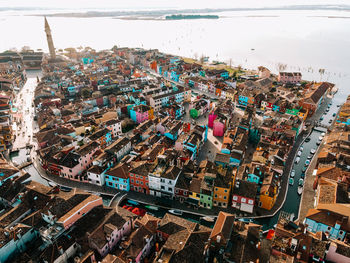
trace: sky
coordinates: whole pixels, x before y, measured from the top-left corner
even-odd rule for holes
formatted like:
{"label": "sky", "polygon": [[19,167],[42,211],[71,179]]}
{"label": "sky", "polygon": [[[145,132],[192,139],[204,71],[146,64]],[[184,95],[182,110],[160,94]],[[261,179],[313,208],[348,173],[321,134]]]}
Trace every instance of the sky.
{"label": "sky", "polygon": [[349,4],[349,0],[215,0],[174,0],[170,1],[164,0],[29,0],[0,0],[0,7],[13,7],[52,8],[77,9],[104,9],[108,8],[117,9],[123,9],[166,8],[175,8],[179,9],[194,8],[198,9],[207,8],[224,8],[247,7],[268,7],[275,6],[300,5],[335,4],[333,5]]}

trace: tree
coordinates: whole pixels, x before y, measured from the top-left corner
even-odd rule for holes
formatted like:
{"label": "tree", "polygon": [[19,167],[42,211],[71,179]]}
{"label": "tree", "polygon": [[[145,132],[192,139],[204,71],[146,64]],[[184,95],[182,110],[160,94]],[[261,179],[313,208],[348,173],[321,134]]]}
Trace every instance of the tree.
{"label": "tree", "polygon": [[84,89],[82,89],[82,94],[83,98],[89,98],[91,94],[90,90],[86,88]]}

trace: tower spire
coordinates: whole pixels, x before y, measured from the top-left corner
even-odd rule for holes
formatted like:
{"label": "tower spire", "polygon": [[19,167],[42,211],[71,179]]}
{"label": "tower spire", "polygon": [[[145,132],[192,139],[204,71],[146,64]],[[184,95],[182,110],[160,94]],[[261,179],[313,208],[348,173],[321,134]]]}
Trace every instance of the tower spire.
{"label": "tower spire", "polygon": [[45,29],[48,45],[51,59],[55,59],[56,57],[55,50],[52,37],[51,32],[51,31],[50,27],[46,18],[46,16],[44,17],[45,21]]}

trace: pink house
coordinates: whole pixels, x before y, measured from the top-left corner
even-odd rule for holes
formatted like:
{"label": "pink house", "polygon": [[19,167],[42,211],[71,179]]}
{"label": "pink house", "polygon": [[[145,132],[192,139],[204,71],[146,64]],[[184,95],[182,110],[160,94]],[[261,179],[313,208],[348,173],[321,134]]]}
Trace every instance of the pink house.
{"label": "pink house", "polygon": [[214,122],[214,120],[217,118],[217,114],[216,116],[215,111],[213,111],[209,114],[208,119],[208,126],[209,128],[213,128]]}
{"label": "pink house", "polygon": [[291,83],[293,84],[300,83],[302,76],[303,75],[299,72],[279,72],[278,78],[278,82],[285,83]]}
{"label": "pink house", "polygon": [[129,239],[121,243],[121,247],[125,248],[122,253],[121,258],[126,260],[128,259],[133,261],[130,262],[135,262],[137,263],[144,262],[144,259],[149,255],[151,250],[155,243],[154,239],[155,237],[155,232],[149,228],[143,225],[142,224],[139,228],[130,235]]}
{"label": "pink house", "polygon": [[222,123],[218,121],[215,121],[213,125],[213,135],[216,136],[220,136],[220,137],[224,135],[225,129],[225,124]]}
{"label": "pink house", "polygon": [[350,247],[347,245],[339,241],[335,241],[331,243],[329,249],[327,253],[326,260],[327,260],[331,262],[339,262],[350,263],[350,258],[348,255],[347,251],[350,251]]}
{"label": "pink house", "polygon": [[[90,247],[96,249],[102,257],[105,257],[115,246],[122,238],[130,234],[130,233],[133,228],[133,219],[132,219],[134,215],[130,212],[122,208],[118,208],[118,212],[114,211],[112,213],[105,222],[100,225],[95,231],[90,234],[88,239]],[[126,213],[128,212],[132,215],[130,216],[124,215],[124,211]]]}
{"label": "pink house", "polygon": [[80,161],[81,156],[75,153],[71,152],[70,152],[61,158],[59,164],[61,168],[60,175],[61,176],[71,180],[80,181],[80,179],[79,175],[81,174],[84,169]]}
{"label": "pink house", "polygon": [[141,104],[132,108],[130,111],[130,118],[134,121],[138,123],[141,123],[147,120],[155,118],[154,117],[153,108],[149,106]]}
{"label": "pink house", "polygon": [[88,169],[92,164],[93,158],[94,153],[98,150],[100,149],[100,144],[95,141],[94,141],[82,146],[78,151],[77,149],[77,153],[81,156],[79,160],[81,165],[83,169],[84,170]]}

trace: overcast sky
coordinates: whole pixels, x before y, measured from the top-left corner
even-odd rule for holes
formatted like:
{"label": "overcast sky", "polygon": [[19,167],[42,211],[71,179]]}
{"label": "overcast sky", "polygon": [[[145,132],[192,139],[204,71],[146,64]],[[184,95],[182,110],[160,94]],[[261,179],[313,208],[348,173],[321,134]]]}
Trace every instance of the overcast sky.
{"label": "overcast sky", "polygon": [[66,8],[71,9],[86,8],[90,9],[97,8],[129,9],[148,8],[199,8],[197,9],[206,8],[219,8],[250,7],[280,6],[289,5],[300,5],[323,4],[349,4],[350,0],[174,0],[170,1],[164,0],[92,0],[0,0],[0,7],[30,7],[53,8]]}

